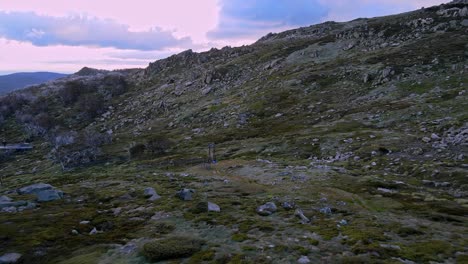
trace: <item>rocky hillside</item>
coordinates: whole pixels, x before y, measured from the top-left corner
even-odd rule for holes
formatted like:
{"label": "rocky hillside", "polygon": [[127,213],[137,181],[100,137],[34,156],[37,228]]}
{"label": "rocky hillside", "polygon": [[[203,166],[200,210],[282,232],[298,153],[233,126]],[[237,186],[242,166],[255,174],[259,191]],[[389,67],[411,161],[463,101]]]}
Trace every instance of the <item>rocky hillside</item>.
{"label": "rocky hillside", "polygon": [[[170,259],[185,263],[425,263],[433,262],[462,263],[468,261],[468,196],[467,161],[468,139],[468,65],[468,3],[464,0],[397,15],[339,23],[330,22],[265,36],[250,46],[216,49],[201,53],[187,51],[150,64],[147,68],[107,72],[86,68],[69,77],[0,97],[0,136],[7,144],[28,141],[35,147],[32,151],[15,152],[11,150],[1,152],[0,254],[17,253],[27,263],[144,263]],[[216,157],[208,156],[208,146],[213,143]]]}

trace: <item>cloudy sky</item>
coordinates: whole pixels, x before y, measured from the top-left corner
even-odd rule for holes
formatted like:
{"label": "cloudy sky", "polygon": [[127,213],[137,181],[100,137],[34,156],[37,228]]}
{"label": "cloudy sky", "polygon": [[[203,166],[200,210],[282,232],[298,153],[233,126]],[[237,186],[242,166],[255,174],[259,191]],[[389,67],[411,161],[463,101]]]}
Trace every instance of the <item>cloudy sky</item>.
{"label": "cloudy sky", "polygon": [[144,67],[150,62],[190,48],[196,51],[204,51],[212,47],[235,46],[252,43],[265,34],[327,21],[346,21],[361,17],[372,17],[398,13],[447,2],[449,0],[169,0],[66,0],[0,0],[0,74],[22,71],[52,71],[68,73],[74,72],[85,66],[106,69],[114,69]]}

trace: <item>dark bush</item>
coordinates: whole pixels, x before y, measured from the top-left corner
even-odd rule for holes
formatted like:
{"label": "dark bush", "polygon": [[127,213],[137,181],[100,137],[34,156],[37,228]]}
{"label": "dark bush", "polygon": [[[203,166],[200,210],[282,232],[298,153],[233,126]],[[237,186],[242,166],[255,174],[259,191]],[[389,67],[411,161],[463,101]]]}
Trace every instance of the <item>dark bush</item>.
{"label": "dark bush", "polygon": [[44,97],[38,97],[37,99],[33,101],[29,104],[29,108],[27,110],[30,114],[34,115],[38,114],[42,112],[48,112],[49,110],[49,101]]}
{"label": "dark bush", "polygon": [[100,133],[92,129],[86,129],[84,132],[83,136],[83,140],[86,146],[93,147],[100,146],[106,144],[108,144],[112,142],[112,136],[111,134],[107,132],[103,133]]}
{"label": "dark bush", "polygon": [[100,148],[93,147],[81,148],[74,148],[77,146],[68,146],[64,147],[56,148],[51,152],[55,160],[61,164],[63,170],[88,164],[97,161],[98,157],[101,156],[101,152]]}
{"label": "dark bush", "polygon": [[161,155],[165,153],[173,144],[172,141],[165,137],[160,135],[156,135],[148,139],[146,146],[147,150],[156,155]]}
{"label": "dark bush", "polygon": [[134,158],[141,157],[144,153],[146,149],[146,146],[143,144],[137,144],[133,146],[132,145],[129,149],[129,152],[130,158]]}
{"label": "dark bush", "polygon": [[104,100],[101,94],[92,94],[86,94],[80,97],[80,98],[78,102],[78,106],[79,110],[81,110],[85,119],[92,119],[103,113],[104,109]]}
{"label": "dark bush", "polygon": [[84,91],[83,85],[81,82],[77,81],[71,81],[66,83],[64,87],[58,91],[58,95],[60,98],[63,104],[67,106],[72,104],[76,102],[80,96]]}
{"label": "dark bush", "polygon": [[31,95],[19,93],[18,94],[14,93],[16,94],[10,94],[4,97],[0,98],[0,113],[6,117],[7,117],[20,110],[26,105],[30,103],[33,99]]}
{"label": "dark bush", "polygon": [[157,261],[171,259],[175,258],[188,257],[201,250],[204,241],[196,238],[188,237],[169,237],[169,238],[147,243],[144,245],[142,254],[151,261]]}
{"label": "dark bush", "polygon": [[100,93],[107,98],[111,98],[117,96],[118,96],[124,93],[128,90],[128,86],[127,82],[124,77],[125,76],[119,75],[107,75],[102,81],[102,85],[99,89],[99,93]]}
{"label": "dark bush", "polygon": [[45,113],[40,113],[40,114],[34,117],[33,122],[35,125],[41,127],[45,129],[46,131],[50,129],[55,125],[55,121],[54,120],[49,114]]}

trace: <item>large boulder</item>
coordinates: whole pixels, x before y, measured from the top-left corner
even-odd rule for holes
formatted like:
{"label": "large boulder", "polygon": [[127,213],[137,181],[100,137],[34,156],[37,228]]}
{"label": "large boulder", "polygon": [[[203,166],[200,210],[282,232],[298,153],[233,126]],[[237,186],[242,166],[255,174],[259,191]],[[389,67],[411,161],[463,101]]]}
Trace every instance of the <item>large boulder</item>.
{"label": "large boulder", "polygon": [[22,257],[22,255],[18,253],[7,253],[1,256],[0,257],[0,264],[8,264],[19,263]]}
{"label": "large boulder", "polygon": [[275,203],[273,202],[268,202],[263,205],[259,206],[256,211],[257,211],[258,214],[264,216],[268,216],[272,214],[277,211],[277,207]]}
{"label": "large boulder", "polygon": [[144,189],[144,196],[148,198],[149,201],[153,201],[157,200],[161,198],[162,197],[158,195],[154,188],[150,187],[148,187]]}
{"label": "large boulder", "polygon": [[51,189],[53,190],[43,190],[36,193],[38,202],[47,202],[62,199],[63,197],[63,193],[62,191]]}
{"label": "large boulder", "polygon": [[214,203],[208,202],[207,204],[208,208],[208,212],[219,212],[221,211],[220,206]]}
{"label": "large boulder", "polygon": [[54,189],[54,187],[52,185],[43,183],[39,183],[30,185],[20,188],[17,192],[20,194],[36,194],[41,191]]}
{"label": "large boulder", "polygon": [[7,202],[11,202],[12,200],[12,199],[6,196],[0,196],[0,203]]}

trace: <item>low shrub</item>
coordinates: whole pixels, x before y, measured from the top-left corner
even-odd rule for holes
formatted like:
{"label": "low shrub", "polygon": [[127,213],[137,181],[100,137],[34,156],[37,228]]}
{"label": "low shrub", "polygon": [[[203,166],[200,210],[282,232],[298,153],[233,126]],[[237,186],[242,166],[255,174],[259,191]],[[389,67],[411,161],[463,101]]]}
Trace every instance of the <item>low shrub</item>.
{"label": "low shrub", "polygon": [[189,237],[181,237],[175,236],[168,238],[147,243],[143,247],[142,254],[151,261],[157,261],[170,259],[177,258],[187,257],[192,255],[201,250],[204,241],[197,238]]}

